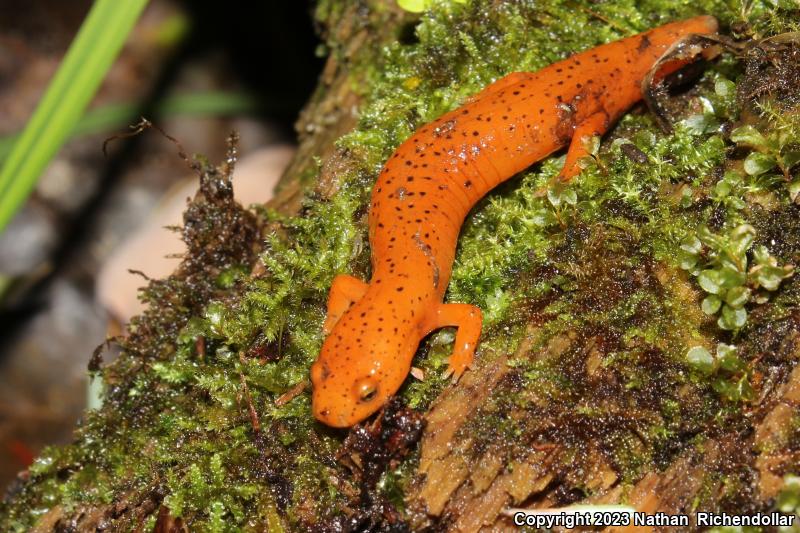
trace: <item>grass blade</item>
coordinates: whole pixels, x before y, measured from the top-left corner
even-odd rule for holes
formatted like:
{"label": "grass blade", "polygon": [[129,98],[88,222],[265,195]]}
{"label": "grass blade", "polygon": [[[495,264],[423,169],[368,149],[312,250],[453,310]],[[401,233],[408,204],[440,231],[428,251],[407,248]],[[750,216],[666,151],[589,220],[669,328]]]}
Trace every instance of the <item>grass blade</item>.
{"label": "grass blade", "polygon": [[0,231],[2,231],[30,193],[41,173],[71,133],[105,76],[148,0],[96,0],[43,97],[0,171]]}

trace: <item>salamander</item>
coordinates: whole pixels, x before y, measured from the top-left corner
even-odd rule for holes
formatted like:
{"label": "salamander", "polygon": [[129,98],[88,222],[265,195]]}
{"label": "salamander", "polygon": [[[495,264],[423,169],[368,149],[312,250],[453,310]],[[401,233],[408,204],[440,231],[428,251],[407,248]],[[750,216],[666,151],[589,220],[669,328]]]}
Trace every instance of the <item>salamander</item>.
{"label": "salamander", "polygon": [[[372,273],[369,283],[348,275],[338,275],[331,285],[323,331],[326,336],[319,355],[311,368],[313,416],[332,427],[348,427],[361,421],[380,409],[405,381],[421,339],[438,328],[457,327],[454,348],[446,371],[456,379],[471,365],[482,328],[481,309],[465,303],[444,303],[460,228],[470,209],[492,188],[563,147],[568,146],[560,180],[568,181],[580,172],[579,160],[587,155],[586,136],[602,135],[627,109],[643,98],[642,82],[666,52],[692,34],[709,35],[717,32],[717,20],[710,16],[701,16],[665,25],[640,34],[593,48],[534,72],[515,72],[495,81],[459,107],[419,129],[397,148],[380,172],[372,191],[369,221]],[[675,71],[681,64],[664,62],[664,71]]]}

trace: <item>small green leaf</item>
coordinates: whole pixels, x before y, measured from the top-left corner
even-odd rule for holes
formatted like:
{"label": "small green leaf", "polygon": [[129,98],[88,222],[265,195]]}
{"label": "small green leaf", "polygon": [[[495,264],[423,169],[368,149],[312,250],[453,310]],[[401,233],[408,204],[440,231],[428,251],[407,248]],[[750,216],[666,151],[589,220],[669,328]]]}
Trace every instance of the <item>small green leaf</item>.
{"label": "small green leaf", "polygon": [[759,245],[753,249],[753,257],[756,264],[765,265],[774,264],[774,258],[772,258],[767,247],[763,245]]}
{"label": "small green leaf", "polygon": [[720,376],[713,380],[712,384],[712,388],[719,394],[728,400],[737,401],[738,399],[736,392],[733,385],[729,382],[727,378],[723,376]]}
{"label": "small green leaf", "polygon": [[784,169],[788,170],[800,162],[800,151],[789,151],[781,157],[782,165]]}
{"label": "small green leaf", "polygon": [[737,347],[734,345],[730,345],[723,343],[718,343],[716,349],[717,353],[717,357],[721,359],[722,358],[729,356],[733,353],[735,355],[737,351]]}
{"label": "small green leaf", "polygon": [[746,274],[732,268],[725,266],[718,271],[720,285],[726,289],[730,289],[739,286],[746,284]]}
{"label": "small green leaf", "polygon": [[707,226],[701,226],[697,232],[697,236],[702,243],[711,248],[719,249],[723,245],[722,241],[719,236],[715,235]]}
{"label": "small green leaf", "polygon": [[547,193],[547,197],[552,206],[558,208],[561,203],[561,196],[560,191],[555,190],[555,187],[553,187],[548,189]]}
{"label": "small green leaf", "polygon": [[723,181],[727,182],[733,186],[742,183],[743,177],[739,172],[735,171],[726,171],[723,177]]}
{"label": "small green leaf", "polygon": [[681,269],[690,271],[694,269],[697,264],[698,259],[696,255],[687,253],[681,253],[680,266]]}
{"label": "small green leaf", "polygon": [[790,272],[781,267],[773,266],[762,266],[756,273],[756,279],[759,285],[769,291],[773,291],[778,288],[782,280],[790,276]]}
{"label": "small green leaf", "polygon": [[691,133],[695,135],[700,135],[711,130],[713,126],[714,119],[713,115],[705,114],[696,114],[688,117],[682,121],[683,126]]}
{"label": "small green leaf", "polygon": [[695,346],[688,350],[686,357],[689,364],[694,368],[704,374],[709,374],[713,371],[714,365],[714,359],[708,350],[701,346]]}
{"label": "small green leaf", "polygon": [[751,295],[751,291],[748,287],[738,286],[739,287],[734,287],[728,290],[725,296],[725,302],[733,308],[742,308],[749,300]]}
{"label": "small green leaf", "polygon": [[716,94],[719,96],[725,97],[733,95],[735,93],[736,87],[735,83],[725,78],[720,78],[716,80],[714,89]]}
{"label": "small green leaf", "polygon": [[747,251],[754,241],[756,233],[754,227],[748,224],[741,224],[732,231],[731,235],[731,239],[733,242],[735,252],[740,255]]}
{"label": "small green leaf", "polygon": [[776,159],[771,155],[758,152],[753,152],[747,156],[744,162],[744,169],[747,174],[754,176],[760,175],[770,170],[776,166]]}
{"label": "small green leaf", "polygon": [[735,129],[731,132],[730,140],[738,144],[744,144],[756,147],[764,146],[766,144],[766,140],[762,134],[757,129],[750,125],[746,125]]}
{"label": "small green leaf", "polygon": [[718,197],[723,198],[729,195],[732,189],[732,187],[730,183],[724,180],[720,180],[715,186],[715,193]]}
{"label": "small green leaf", "polygon": [[679,248],[689,253],[694,255],[699,254],[702,248],[702,244],[700,240],[694,235],[692,235],[683,240]]}
{"label": "small green leaf", "polygon": [[698,276],[698,284],[707,292],[713,294],[720,294],[722,287],[722,283],[719,272],[713,269],[709,269],[701,272]]}
{"label": "small green leaf", "polygon": [[736,390],[738,399],[746,401],[750,401],[755,397],[755,393],[749,381],[749,376],[746,374],[740,378],[736,384]]}
{"label": "small green leaf", "polygon": [[721,376],[713,382],[712,387],[721,395],[727,399],[735,402],[745,400],[749,400],[753,398],[754,394],[752,387],[750,386],[747,374],[746,374],[734,383]]}
{"label": "small green leaf", "polygon": [[720,342],[717,346],[717,359],[721,368],[729,372],[736,372],[744,367],[744,363],[738,355],[736,346],[728,345]]}
{"label": "small green leaf", "polygon": [[704,313],[708,315],[712,315],[716,313],[719,309],[722,303],[721,299],[713,294],[706,297],[702,302],[701,307]]}
{"label": "small green leaf", "polygon": [[731,208],[739,210],[743,209],[746,205],[743,199],[735,196],[733,196],[728,198],[728,204]]}
{"label": "small green leaf", "polygon": [[718,326],[723,329],[728,330],[733,330],[740,329],[746,323],[747,317],[747,313],[745,309],[741,308],[735,309],[725,304],[722,308],[722,312],[720,317],[718,320]]}

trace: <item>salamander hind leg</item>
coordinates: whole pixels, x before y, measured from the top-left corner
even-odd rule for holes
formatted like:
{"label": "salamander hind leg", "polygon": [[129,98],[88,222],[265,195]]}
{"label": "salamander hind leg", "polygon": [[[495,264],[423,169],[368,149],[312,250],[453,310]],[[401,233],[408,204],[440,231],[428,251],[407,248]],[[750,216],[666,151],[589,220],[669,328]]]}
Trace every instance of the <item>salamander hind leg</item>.
{"label": "salamander hind leg", "polygon": [[453,326],[457,328],[453,352],[449,358],[446,375],[453,374],[453,380],[457,381],[464,372],[471,366],[481,331],[482,323],[482,313],[478,307],[466,304],[442,304],[437,310],[437,323],[434,328]]}
{"label": "salamander hind leg", "polygon": [[352,305],[363,297],[367,290],[368,284],[352,276],[346,275],[338,275],[333,281],[329,294],[327,305],[327,315],[323,327],[323,334],[327,336],[341,317]]}
{"label": "salamander hind leg", "polygon": [[609,126],[609,119],[608,114],[604,111],[600,111],[589,116],[575,128],[566,156],[564,167],[560,173],[558,179],[564,182],[568,182],[582,171],[579,163],[581,159],[590,155],[587,146],[593,136],[604,134]]}

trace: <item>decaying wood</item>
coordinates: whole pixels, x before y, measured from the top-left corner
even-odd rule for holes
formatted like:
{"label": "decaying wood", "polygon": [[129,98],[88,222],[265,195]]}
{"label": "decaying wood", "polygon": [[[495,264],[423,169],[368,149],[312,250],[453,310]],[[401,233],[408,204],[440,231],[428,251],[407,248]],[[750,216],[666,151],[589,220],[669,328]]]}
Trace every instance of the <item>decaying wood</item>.
{"label": "decaying wood", "polygon": [[[514,526],[503,511],[513,506],[532,509],[559,507],[565,496],[560,491],[569,486],[581,486],[596,495],[585,499],[570,499],[575,504],[627,504],[642,512],[676,514],[690,512],[699,494],[711,494],[709,501],[723,501],[726,488],[713,473],[733,473],[742,477],[750,476],[758,492],[751,495],[750,505],[769,504],[783,486],[782,476],[800,463],[800,450],[787,441],[791,418],[800,416],[800,366],[777,383],[753,410],[749,427],[720,433],[674,458],[665,469],[646,471],[632,487],[623,484],[602,453],[600,442],[586,442],[587,453],[578,458],[564,455],[561,447],[531,444],[528,453],[520,458],[511,458],[505,450],[503,439],[491,438],[483,442],[467,429],[495,394],[503,394],[504,382],[512,374],[505,356],[481,363],[476,371],[467,373],[457,386],[444,392],[426,415],[427,426],[422,441],[417,483],[407,498],[416,513],[416,527],[443,523],[447,530],[468,532],[512,530]],[[513,357],[554,358],[581,343],[587,353],[585,372],[590,373],[597,371],[595,340],[569,335],[556,337],[540,351],[527,352],[536,337],[537,325],[529,328],[530,334]],[[800,358],[800,337],[796,324],[792,324],[779,344],[790,360]],[[647,533],[658,529],[641,526],[608,530]]]}

